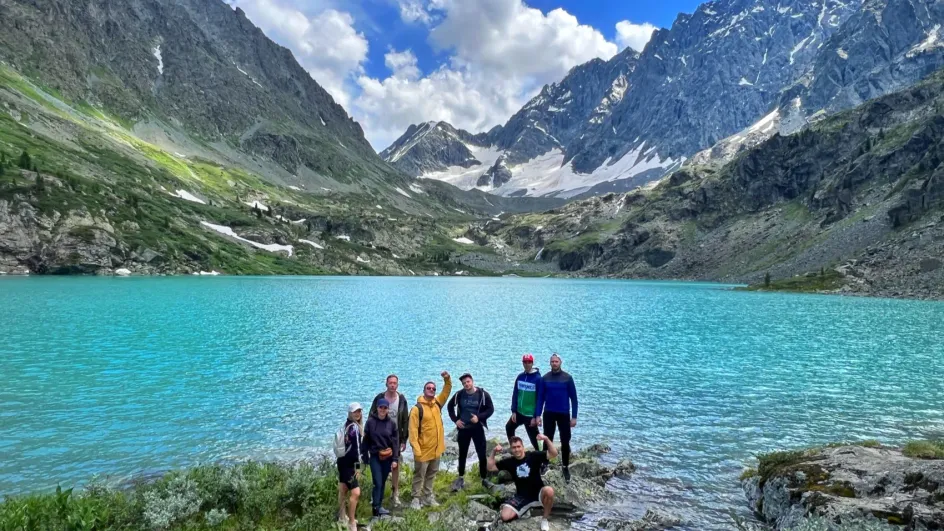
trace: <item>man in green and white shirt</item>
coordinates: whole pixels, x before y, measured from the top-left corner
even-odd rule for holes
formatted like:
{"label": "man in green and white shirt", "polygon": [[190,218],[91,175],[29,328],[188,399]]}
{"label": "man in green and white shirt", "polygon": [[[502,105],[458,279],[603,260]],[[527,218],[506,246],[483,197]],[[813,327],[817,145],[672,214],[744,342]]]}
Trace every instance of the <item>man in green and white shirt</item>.
{"label": "man in green and white shirt", "polygon": [[538,449],[537,436],[539,432],[538,427],[538,420],[536,416],[537,405],[542,398],[543,384],[540,371],[533,366],[534,362],[533,354],[525,354],[522,358],[524,371],[516,378],[512,395],[511,416],[506,425],[506,434],[509,441],[513,438],[518,427],[524,425],[533,448]]}

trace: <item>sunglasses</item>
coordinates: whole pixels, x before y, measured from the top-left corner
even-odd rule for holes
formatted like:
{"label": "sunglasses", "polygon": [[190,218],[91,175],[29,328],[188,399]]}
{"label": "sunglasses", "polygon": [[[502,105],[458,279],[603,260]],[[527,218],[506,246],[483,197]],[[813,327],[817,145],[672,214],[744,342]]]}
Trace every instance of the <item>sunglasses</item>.
{"label": "sunglasses", "polygon": [[424,389],[429,390],[436,390],[436,387],[434,386],[428,386]]}

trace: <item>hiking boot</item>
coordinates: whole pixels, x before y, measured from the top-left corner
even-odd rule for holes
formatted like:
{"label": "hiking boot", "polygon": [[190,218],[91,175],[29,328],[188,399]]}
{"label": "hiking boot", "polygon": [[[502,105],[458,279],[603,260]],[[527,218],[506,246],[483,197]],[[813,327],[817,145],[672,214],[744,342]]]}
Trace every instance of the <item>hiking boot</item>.
{"label": "hiking boot", "polygon": [[410,509],[414,510],[418,510],[422,509],[423,505],[420,499],[418,498],[413,498],[410,505]]}
{"label": "hiking boot", "polygon": [[451,487],[451,491],[453,492],[457,492],[463,489],[465,485],[464,484],[464,477],[459,477],[452,483]]}
{"label": "hiking boot", "polygon": [[429,507],[439,507],[440,505],[437,501],[434,496],[430,495],[427,499],[426,502],[426,506]]}
{"label": "hiking boot", "polygon": [[565,481],[565,482],[569,483],[571,479],[571,473],[570,475],[569,467],[562,467],[562,474]]}
{"label": "hiking boot", "polygon": [[391,496],[392,504],[393,507],[397,508],[401,506],[401,501],[399,496],[399,492],[397,491],[398,492],[393,492]]}
{"label": "hiking boot", "polygon": [[550,529],[549,523],[547,519],[546,518],[542,518],[540,523],[540,527],[541,531],[549,531]]}

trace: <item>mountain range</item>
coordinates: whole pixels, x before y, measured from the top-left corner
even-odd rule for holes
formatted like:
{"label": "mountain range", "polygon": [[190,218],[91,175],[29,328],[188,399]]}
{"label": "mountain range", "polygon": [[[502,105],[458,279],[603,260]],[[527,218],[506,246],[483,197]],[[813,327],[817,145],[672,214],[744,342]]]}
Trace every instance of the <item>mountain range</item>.
{"label": "mountain range", "polygon": [[717,0],[678,17],[670,29],[656,31],[642,53],[627,49],[613,57],[576,66],[559,82],[547,85],[505,124],[474,134],[440,121],[417,124],[378,156],[357,124],[285,49],[272,42],[239,11],[218,0],[0,0],[0,274],[201,274],[508,274],[700,279],[755,283],[769,276],[778,282],[863,293],[918,297],[944,296],[942,191],[944,59],[942,0]]}
{"label": "mountain range", "polygon": [[687,161],[729,156],[778,132],[791,133],[819,118],[913,84],[943,65],[944,51],[940,45],[941,3],[930,0],[800,0],[771,2],[760,0],[720,0],[703,4],[692,14],[680,14],[670,29],[656,31],[641,54],[628,49],[608,61],[595,60],[574,68],[561,82],[548,85],[505,124],[485,133],[471,134],[441,122],[412,126],[380,156],[411,175],[443,180],[465,189],[477,188],[501,195],[584,197],[612,191],[627,191],[674,171]]}

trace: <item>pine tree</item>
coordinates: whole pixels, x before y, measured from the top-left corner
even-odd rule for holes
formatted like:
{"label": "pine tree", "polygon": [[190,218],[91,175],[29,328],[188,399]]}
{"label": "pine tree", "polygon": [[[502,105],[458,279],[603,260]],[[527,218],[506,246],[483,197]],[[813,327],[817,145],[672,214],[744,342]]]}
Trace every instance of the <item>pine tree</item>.
{"label": "pine tree", "polygon": [[5,174],[5,162],[0,162],[0,177],[3,177]]}
{"label": "pine tree", "polygon": [[769,272],[768,271],[765,275],[764,282],[764,287],[769,288],[771,284],[771,276]]}
{"label": "pine tree", "polygon": [[45,182],[42,176],[37,173],[35,184],[35,189],[37,193],[43,193],[45,190]]}
{"label": "pine tree", "polygon": [[26,170],[30,170],[32,165],[32,160],[30,156],[25,149],[20,156],[19,160],[19,164],[18,164],[20,168]]}

